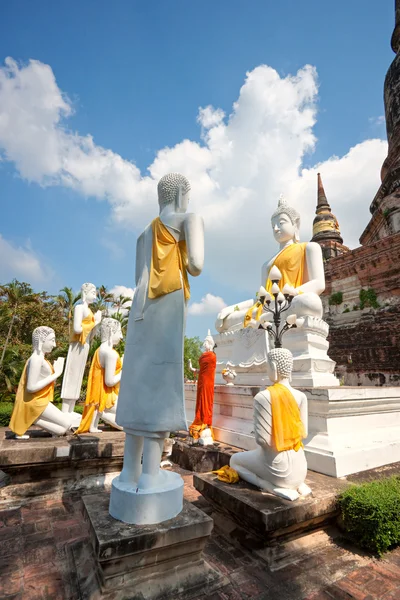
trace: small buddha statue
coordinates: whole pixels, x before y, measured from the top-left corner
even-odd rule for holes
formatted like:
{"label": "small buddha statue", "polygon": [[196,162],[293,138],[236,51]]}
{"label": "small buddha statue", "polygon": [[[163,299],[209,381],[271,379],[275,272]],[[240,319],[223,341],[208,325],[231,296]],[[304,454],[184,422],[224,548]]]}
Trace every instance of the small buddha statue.
{"label": "small buddha statue", "polygon": [[84,283],[81,288],[81,295],[82,303],[75,306],[73,318],[73,330],[71,335],[64,376],[61,390],[62,406],[62,412],[69,413],[73,413],[74,422],[77,427],[80,423],[81,417],[78,413],[74,413],[75,404],[80,397],[82,382],[93,332],[94,328],[101,320],[101,311],[97,311],[94,315],[88,306],[96,300],[96,288],[94,284],[90,283]]}
{"label": "small buddha statue", "polygon": [[64,358],[58,358],[53,365],[45,358],[45,354],[51,352],[56,345],[55,332],[51,327],[41,326],[33,330],[32,337],[33,353],[25,364],[18,388],[9,427],[16,435],[16,439],[29,439],[27,431],[31,425],[35,425],[52,434],[58,436],[64,435],[73,425],[72,415],[63,413],[53,405],[54,389],[55,381],[62,373],[64,365]]}
{"label": "small buddha statue", "polygon": [[187,426],[184,397],[184,340],[185,318],[190,291],[188,274],[198,276],[202,271],[204,260],[204,229],[202,217],[187,211],[191,186],[186,177],[178,173],[171,173],[162,177],[158,184],[159,215],[149,224],[138,238],[136,248],[136,290],[130,312],[126,340],[124,364],[117,410],[117,423],[123,427],[126,434],[123,470],[113,481],[110,504],[110,515],[125,522],[139,524],[158,523],[176,516],[182,510],[183,494],[183,480],[177,473],[159,470],[164,441],[171,431],[185,430]]}
{"label": "small buddha statue", "polygon": [[213,416],[214,390],[214,386],[216,367],[216,356],[214,350],[215,343],[209,329],[208,334],[205,339],[202,346],[203,352],[199,359],[199,365],[200,367],[198,377],[196,402],[195,417],[193,422],[189,428],[189,434],[194,440],[203,439],[202,444],[207,445],[212,443],[212,434],[211,430],[205,435],[201,435],[204,429],[211,429]]}
{"label": "small buddha statue", "polygon": [[262,490],[292,501],[311,493],[310,489],[305,483],[307,471],[307,464],[302,441],[307,435],[308,422],[307,407],[307,398],[305,394],[291,387],[290,380],[293,364],[293,357],[289,350],[282,348],[277,348],[269,351],[267,363],[267,373],[273,385],[258,393],[254,399],[254,423],[255,439],[259,447],[255,450],[236,453],[231,457],[230,466],[246,481],[258,487]]}
{"label": "small buddha statue", "polygon": [[98,424],[100,418],[107,423],[118,429],[122,429],[116,422],[115,418],[122,367],[122,361],[117,351],[113,348],[123,338],[120,322],[112,318],[104,318],[101,323],[101,344],[94,354],[89,373],[85,405],[82,419],[76,434],[87,433],[101,433]]}
{"label": "small buddha statue", "polygon": [[[323,310],[322,303],[319,295],[325,290],[325,279],[322,252],[320,245],[314,242],[299,242],[300,215],[293,207],[289,206],[285,199],[281,197],[276,210],[271,217],[272,230],[275,239],[279,245],[279,252],[262,266],[261,284],[270,293],[273,285],[269,275],[272,267],[276,266],[282,275],[278,285],[282,292],[284,287],[290,286],[292,292],[295,296],[289,314],[296,314],[298,318],[309,316],[322,318]],[[218,315],[215,326],[218,332],[234,331],[248,326],[254,317],[259,318],[257,312],[259,304],[255,298],[224,308]],[[263,319],[273,318],[268,315],[263,315]]]}

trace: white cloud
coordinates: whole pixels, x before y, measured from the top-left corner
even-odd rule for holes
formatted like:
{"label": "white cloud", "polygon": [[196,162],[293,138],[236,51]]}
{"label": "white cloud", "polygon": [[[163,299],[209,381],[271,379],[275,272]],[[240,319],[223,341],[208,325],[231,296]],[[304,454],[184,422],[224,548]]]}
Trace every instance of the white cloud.
{"label": "white cloud", "polygon": [[207,293],[201,300],[201,302],[197,303],[193,303],[189,305],[188,310],[188,314],[194,316],[215,315],[221,311],[227,305],[221,297],[217,296]]}
{"label": "white cloud", "polygon": [[372,125],[379,126],[385,125],[386,122],[384,114],[379,116],[375,117],[371,117],[370,116],[369,121]]}
{"label": "white cloud", "polygon": [[42,185],[66,185],[83,194],[109,200],[115,223],[137,230],[143,228],[157,211],[156,186],[158,179],[167,172],[180,171],[190,179],[192,186],[191,209],[203,215],[206,227],[206,269],[212,278],[241,290],[245,297],[259,287],[261,265],[277,248],[271,234],[270,217],[281,191],[301,213],[303,239],[310,240],[316,201],[316,172],[321,171],[328,198],[341,226],[345,243],[354,247],[369,218],[368,207],[379,186],[379,171],[386,154],[386,143],[381,140],[367,140],[353,147],[342,157],[332,157],[313,168],[302,169],[305,155],[315,149],[316,139],[313,132],[317,114],[318,89],[316,69],[308,64],[293,76],[281,77],[272,67],[261,65],[249,72],[228,117],[221,109],[210,106],[199,109],[198,120],[201,130],[202,143],[185,139],[173,147],[160,149],[144,178],[135,165],[113,152],[96,145],[93,138],[68,131],[65,124],[72,111],[72,104],[58,87],[50,67],[37,61],[20,66],[9,58],[0,70],[0,146],[6,159],[14,162],[21,176]]}
{"label": "white cloud", "polygon": [[[135,292],[135,289],[121,285],[117,285],[110,289],[110,292],[114,297],[116,301],[122,296],[126,298],[132,299],[127,301],[120,307],[119,306],[119,311],[123,314],[127,313],[127,310],[132,304],[133,297]],[[114,310],[112,314],[118,311]]]}
{"label": "white cloud", "polygon": [[52,274],[51,269],[42,263],[40,259],[32,249],[28,241],[25,247],[15,246],[0,235],[0,282],[5,283],[15,278],[20,280],[24,280],[30,283],[39,284],[49,280]]}

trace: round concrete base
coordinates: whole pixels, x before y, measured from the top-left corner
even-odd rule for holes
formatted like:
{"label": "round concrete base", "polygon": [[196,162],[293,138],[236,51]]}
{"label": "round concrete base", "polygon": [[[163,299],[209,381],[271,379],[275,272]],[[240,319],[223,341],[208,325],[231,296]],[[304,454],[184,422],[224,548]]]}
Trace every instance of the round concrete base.
{"label": "round concrete base", "polygon": [[130,484],[119,482],[119,475],[113,480],[111,492],[109,512],[112,517],[128,524],[143,525],[157,524],[175,517],[182,511],[183,505],[183,490],[184,484],[181,476],[176,473],[168,471],[161,471],[162,479],[162,483],[159,487],[146,490],[138,490],[135,484]]}

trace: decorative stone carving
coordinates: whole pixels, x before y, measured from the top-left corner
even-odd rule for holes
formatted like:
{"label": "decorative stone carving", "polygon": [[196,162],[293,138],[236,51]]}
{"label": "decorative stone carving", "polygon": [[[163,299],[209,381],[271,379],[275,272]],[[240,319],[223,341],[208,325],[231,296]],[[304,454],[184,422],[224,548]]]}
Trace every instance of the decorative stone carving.
{"label": "decorative stone carving", "polygon": [[64,435],[71,427],[73,423],[72,415],[63,413],[52,404],[54,395],[54,381],[62,374],[65,358],[58,358],[52,366],[45,358],[45,354],[50,352],[56,345],[54,330],[50,327],[42,326],[36,328],[32,334],[33,353],[26,363],[20,380],[9,427],[16,435],[17,439],[28,439],[29,435],[25,433],[33,424],[54,435]]}
{"label": "decorative stone carving", "polygon": [[289,500],[296,500],[301,495],[307,495],[312,492],[305,483],[307,464],[301,439],[307,436],[308,419],[307,412],[307,397],[301,392],[292,388],[289,382],[293,364],[292,354],[286,349],[278,348],[271,351],[268,356],[267,367],[268,375],[274,385],[258,393],[254,399],[254,425],[255,437],[258,447],[254,450],[233,454],[229,465],[238,472],[241,478],[263,490]]}
{"label": "decorative stone carving", "polygon": [[190,296],[187,273],[197,277],[202,272],[204,257],[204,235],[202,218],[195,214],[186,214],[189,199],[190,183],[184,176],[175,173],[164,176],[157,185],[160,213],[138,238],[136,256],[136,290],[129,318],[123,371],[117,411],[117,423],[125,428],[126,436],[123,471],[113,480],[109,514],[122,521],[134,524],[155,524],[174,517],[182,510],[183,494],[183,481],[179,474],[160,470],[160,461],[164,440],[170,433],[187,427],[184,403],[183,354],[184,326],[187,302]]}

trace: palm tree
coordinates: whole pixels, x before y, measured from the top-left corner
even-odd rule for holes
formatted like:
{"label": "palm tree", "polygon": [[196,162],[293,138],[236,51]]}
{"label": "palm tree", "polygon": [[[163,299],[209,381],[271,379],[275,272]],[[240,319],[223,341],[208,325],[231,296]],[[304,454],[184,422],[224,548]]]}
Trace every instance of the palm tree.
{"label": "palm tree", "polygon": [[108,290],[106,286],[103,285],[98,288],[97,293],[97,301],[93,305],[92,309],[94,313],[96,310],[104,311],[108,316],[109,312],[109,304],[113,302],[114,298],[113,294]]}
{"label": "palm tree", "polygon": [[56,298],[58,303],[61,307],[66,317],[68,324],[68,331],[69,337],[71,332],[71,324],[73,309],[77,303],[81,298],[81,293],[75,294],[74,293],[71,287],[65,287],[60,290],[60,294]]}
{"label": "palm tree", "polygon": [[9,324],[7,335],[3,348],[0,360],[0,372],[2,369],[3,363],[7,348],[11,335],[13,326],[18,314],[18,308],[22,303],[35,302],[39,302],[39,295],[34,293],[30,285],[23,282],[22,283],[14,279],[11,283],[1,286],[0,287],[0,295],[3,302],[7,303],[6,315],[8,316]]}
{"label": "palm tree", "polygon": [[132,299],[131,297],[123,296],[122,294],[114,298],[113,305],[113,309],[115,308],[117,309],[115,314],[120,314],[118,313],[124,314],[129,313],[130,308],[130,304],[128,307],[127,305],[128,303],[132,303]]}

